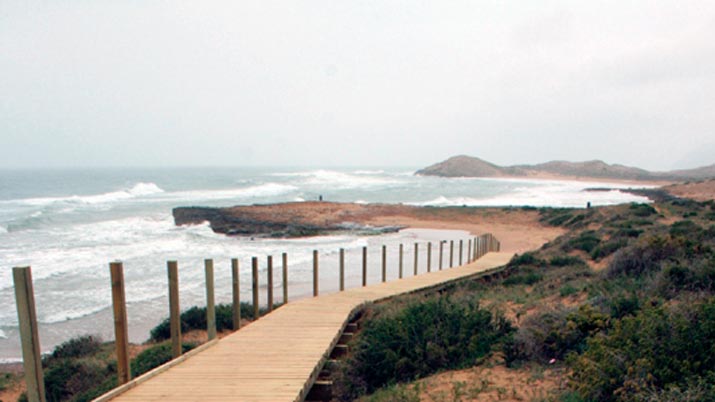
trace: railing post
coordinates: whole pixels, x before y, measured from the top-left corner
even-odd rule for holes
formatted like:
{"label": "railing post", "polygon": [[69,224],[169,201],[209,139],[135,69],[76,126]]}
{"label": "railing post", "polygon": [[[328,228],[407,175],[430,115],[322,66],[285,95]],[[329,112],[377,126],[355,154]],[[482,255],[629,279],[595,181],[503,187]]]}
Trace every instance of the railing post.
{"label": "railing post", "polygon": [[182,355],[181,323],[179,299],[178,265],[176,261],[168,261],[167,264],[168,271],[169,291],[170,319],[170,330],[172,346],[172,355],[174,359]]}
{"label": "railing post", "polygon": [[459,255],[458,259],[459,263],[459,266],[462,266],[463,262],[463,241],[461,238],[459,241]]}
{"label": "railing post", "polygon": [[402,279],[403,277],[403,256],[404,252],[403,248],[403,244],[400,244],[399,247],[399,271],[398,276],[399,274],[399,279]]}
{"label": "railing post", "polygon": [[284,304],[288,303],[288,266],[287,253],[283,251],[282,256],[282,272],[283,294],[283,302]]}
{"label": "railing post", "polygon": [[439,265],[438,263],[439,270],[442,270],[443,268],[443,246],[445,242],[444,240],[440,240],[439,245]]}
{"label": "railing post", "polygon": [[110,272],[114,323],[115,341],[115,346],[117,358],[117,380],[120,385],[128,382],[131,378],[131,374],[129,366],[128,339],[128,332],[124,283],[123,264],[117,261],[110,264]]}
{"label": "railing post", "polygon": [[467,263],[471,263],[472,259],[472,240],[470,239],[468,239],[467,259]]}
{"label": "railing post", "polygon": [[240,284],[239,265],[239,261],[236,257],[231,260],[232,272],[232,298],[233,304],[232,308],[233,316],[233,329],[237,331],[240,327],[241,316],[240,301]]}
{"label": "railing post", "polygon": [[214,285],[214,267],[212,259],[206,259],[205,264],[206,297],[207,297],[206,311],[207,331],[208,340],[212,340],[216,338],[216,321],[215,308]]}
{"label": "railing post", "polygon": [[258,266],[258,257],[252,257],[252,296],[254,316],[254,320],[258,320],[260,316],[259,303],[259,289]]}
{"label": "railing post", "polygon": [[32,279],[30,267],[17,267],[13,269],[13,276],[20,331],[23,360],[23,364],[27,389],[27,394],[29,402],[45,402],[45,393],[43,373],[41,358],[41,351],[38,331]]}
{"label": "railing post", "polygon": [[274,305],[273,296],[273,263],[272,256],[268,255],[267,258],[267,302],[268,306],[267,307],[269,312],[273,311],[273,303]]}
{"label": "railing post", "polygon": [[452,240],[450,240],[450,250],[449,263],[449,267],[451,268],[453,267],[454,247],[454,241]]}
{"label": "railing post", "polygon": [[477,259],[478,258],[477,253],[477,237],[474,237],[473,240],[473,250],[472,259],[473,261]]}
{"label": "railing post", "polygon": [[344,248],[340,248],[339,255],[339,287],[340,291],[344,291],[345,285],[345,252]]}
{"label": "railing post", "polygon": [[418,243],[414,243],[414,275],[416,276],[418,273],[418,254],[419,256],[418,249]]}
{"label": "railing post", "polygon": [[431,254],[432,244],[433,243],[429,242],[427,244],[427,271],[428,273],[431,272]]}
{"label": "railing post", "polygon": [[318,268],[319,270],[318,261],[318,250],[313,250],[313,293],[314,297],[318,296],[319,292],[319,279]]}
{"label": "railing post", "polygon": [[387,262],[387,256],[386,245],[382,245],[382,282],[386,282]]}
{"label": "railing post", "polygon": [[365,245],[362,249],[362,285],[364,288],[367,284],[367,248]]}

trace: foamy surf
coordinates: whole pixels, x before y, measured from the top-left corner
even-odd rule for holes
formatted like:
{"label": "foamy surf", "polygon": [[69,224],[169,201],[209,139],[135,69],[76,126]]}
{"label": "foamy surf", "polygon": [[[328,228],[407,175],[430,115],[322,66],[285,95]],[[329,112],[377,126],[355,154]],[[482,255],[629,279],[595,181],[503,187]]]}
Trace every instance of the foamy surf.
{"label": "foamy surf", "polygon": [[92,204],[107,203],[130,199],[164,192],[165,191],[154,183],[145,183],[141,182],[128,189],[98,194],[92,195],[73,195],[65,197],[50,197],[32,198],[4,201],[4,203],[15,203],[24,204],[32,206],[46,206],[51,204],[62,203]]}

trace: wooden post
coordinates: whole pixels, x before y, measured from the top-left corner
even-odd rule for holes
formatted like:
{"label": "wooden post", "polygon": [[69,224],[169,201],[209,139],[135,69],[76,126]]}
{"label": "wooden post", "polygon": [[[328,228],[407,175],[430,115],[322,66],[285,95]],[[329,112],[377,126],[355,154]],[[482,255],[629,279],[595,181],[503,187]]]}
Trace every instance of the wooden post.
{"label": "wooden post", "polygon": [[431,242],[428,242],[427,245],[427,271],[428,273],[431,272],[431,251],[432,247],[431,246]]}
{"label": "wooden post", "polygon": [[477,237],[474,237],[473,240],[473,250],[472,259],[473,261],[477,259],[478,258],[477,253]]}
{"label": "wooden post", "polygon": [[28,401],[33,402],[45,402],[45,393],[44,382],[41,358],[41,351],[38,331],[32,279],[30,267],[17,267],[13,269],[13,276],[20,331],[21,343]]}
{"label": "wooden post", "polygon": [[367,284],[367,247],[363,247],[362,250],[362,285],[364,288]]}
{"label": "wooden post", "polygon": [[207,332],[208,340],[212,340],[216,338],[216,321],[215,308],[214,285],[214,268],[212,259],[205,259],[205,279],[207,303],[206,304],[206,310]]}
{"label": "wooden post", "polygon": [[252,257],[252,296],[254,316],[254,320],[256,320],[260,317],[259,304],[259,289],[258,266],[258,257]]}
{"label": "wooden post", "polygon": [[386,270],[387,262],[387,256],[386,245],[382,245],[382,282],[386,282],[386,274],[387,268]]}
{"label": "wooden post", "polygon": [[340,248],[339,255],[339,287],[340,291],[344,291],[345,285],[345,252],[344,248]]}
{"label": "wooden post", "polygon": [[131,374],[129,366],[128,341],[128,332],[125,295],[123,268],[123,264],[119,261],[110,263],[110,273],[112,294],[115,340],[115,346],[117,358],[117,378],[120,385],[128,382],[131,378]]}
{"label": "wooden post", "polygon": [[240,327],[241,316],[240,301],[240,284],[239,265],[239,261],[236,257],[231,260],[232,270],[232,280],[233,322],[233,329],[237,331]]}
{"label": "wooden post", "polygon": [[403,277],[403,244],[400,244],[399,247],[399,278],[402,279]]}
{"label": "wooden post", "polygon": [[418,273],[418,243],[414,243],[414,275],[416,276]]}
{"label": "wooden post", "polygon": [[443,246],[445,242],[446,241],[440,240],[439,245],[439,262],[438,267],[439,265],[439,270],[442,270],[443,266]]}
{"label": "wooden post", "polygon": [[318,252],[317,250],[313,250],[313,293],[314,297],[319,295],[319,279],[318,268],[319,270],[318,261]]}
{"label": "wooden post", "polygon": [[453,260],[454,254],[454,241],[452,240],[450,240],[450,252],[449,263],[449,267],[452,268],[454,259]]}
{"label": "wooden post", "polygon": [[472,260],[472,240],[470,239],[468,239],[467,259],[467,263],[470,263]]}
{"label": "wooden post", "polygon": [[273,309],[273,266],[272,256],[267,256],[267,296],[268,312],[271,312]]}
{"label": "wooden post", "polygon": [[170,330],[172,345],[172,355],[174,359],[182,355],[181,323],[179,299],[178,265],[176,261],[168,261],[167,264],[168,271],[169,291],[170,319]]}
{"label": "wooden post", "polygon": [[459,266],[461,266],[463,262],[463,240],[460,239],[459,242],[459,255],[458,259],[459,263]]}
{"label": "wooden post", "polygon": [[288,268],[287,253],[283,252],[282,255],[282,272],[283,294],[283,302],[284,304],[288,303]]}

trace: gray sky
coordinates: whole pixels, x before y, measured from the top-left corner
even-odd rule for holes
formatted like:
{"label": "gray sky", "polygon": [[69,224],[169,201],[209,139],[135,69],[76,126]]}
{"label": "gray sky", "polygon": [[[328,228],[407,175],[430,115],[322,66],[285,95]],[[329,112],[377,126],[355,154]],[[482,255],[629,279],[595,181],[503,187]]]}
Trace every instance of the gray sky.
{"label": "gray sky", "polygon": [[715,1],[388,1],[233,1],[0,0],[0,167],[39,166],[292,165],[426,165],[456,154],[469,154],[502,164],[542,162],[553,159],[583,160],[596,159],[655,169],[715,164]]}

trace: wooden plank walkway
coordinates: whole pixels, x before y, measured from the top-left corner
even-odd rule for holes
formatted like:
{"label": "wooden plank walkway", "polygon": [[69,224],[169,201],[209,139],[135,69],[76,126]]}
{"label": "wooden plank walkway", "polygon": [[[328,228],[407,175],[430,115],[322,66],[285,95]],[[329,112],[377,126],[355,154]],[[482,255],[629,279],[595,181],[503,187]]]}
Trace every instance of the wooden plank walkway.
{"label": "wooden plank walkway", "polygon": [[366,303],[380,301],[399,295],[441,286],[450,282],[479,274],[505,265],[512,256],[508,253],[492,252],[467,265],[393,281],[291,302],[224,338],[204,346],[198,351],[159,368],[98,399],[98,401],[289,401],[303,401],[349,320]]}

